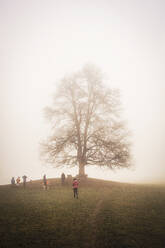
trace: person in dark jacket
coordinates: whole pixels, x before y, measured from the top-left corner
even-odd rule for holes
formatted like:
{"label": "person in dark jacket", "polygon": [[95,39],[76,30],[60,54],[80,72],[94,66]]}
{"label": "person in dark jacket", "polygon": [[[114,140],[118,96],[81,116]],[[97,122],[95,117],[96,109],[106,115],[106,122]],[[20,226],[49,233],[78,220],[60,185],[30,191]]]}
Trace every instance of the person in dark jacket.
{"label": "person in dark jacket", "polygon": [[11,185],[14,186],[15,184],[15,180],[13,176],[11,180]]}
{"label": "person in dark jacket", "polygon": [[61,184],[64,185],[65,181],[65,174],[63,172],[61,175]]}
{"label": "person in dark jacket", "polygon": [[23,186],[25,189],[26,185],[26,182],[27,176],[25,175],[21,177],[23,178]]}
{"label": "person in dark jacket", "polygon": [[47,181],[46,174],[44,174],[43,179],[43,181],[44,189],[47,190]]}

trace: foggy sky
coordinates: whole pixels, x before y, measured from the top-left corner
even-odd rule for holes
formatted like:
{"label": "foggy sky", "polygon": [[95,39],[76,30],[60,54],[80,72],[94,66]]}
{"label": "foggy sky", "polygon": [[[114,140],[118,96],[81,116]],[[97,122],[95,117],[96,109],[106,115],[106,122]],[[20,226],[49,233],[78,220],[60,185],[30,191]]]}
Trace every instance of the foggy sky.
{"label": "foggy sky", "polygon": [[0,0],[0,121],[1,138],[0,143],[0,184],[9,183],[12,176],[21,176],[25,174],[31,179],[41,178],[45,172],[48,177],[58,177],[63,170],[66,174],[76,174],[78,170],[54,169],[46,168],[39,158],[39,142],[48,135],[48,125],[43,115],[43,108],[52,103],[52,95],[56,88],[57,81],[67,73],[71,73],[80,69],[84,64],[91,62],[99,66],[106,75],[108,86],[121,89],[124,118],[127,122],[128,127],[132,132],[132,151],[134,159],[134,167],[131,171],[126,169],[115,172],[93,168],[86,168],[86,172],[89,176],[111,180],[134,182],[159,182],[165,182],[165,154],[164,150],[165,144],[165,116],[164,112],[165,102],[165,68],[165,4],[163,0],[95,0],[91,1],[81,0],[71,1],[41,0]]}

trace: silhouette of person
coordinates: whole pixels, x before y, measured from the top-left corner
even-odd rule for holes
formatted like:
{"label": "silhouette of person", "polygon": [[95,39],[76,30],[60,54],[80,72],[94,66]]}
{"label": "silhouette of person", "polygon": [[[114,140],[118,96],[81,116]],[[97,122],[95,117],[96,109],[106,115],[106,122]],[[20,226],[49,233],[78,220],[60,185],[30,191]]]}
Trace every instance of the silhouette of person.
{"label": "silhouette of person", "polygon": [[63,172],[61,175],[61,182],[63,186],[65,182],[65,174]]}
{"label": "silhouette of person", "polygon": [[23,178],[23,186],[25,189],[26,185],[26,182],[27,176],[25,175],[21,177]]}
{"label": "silhouette of person", "polygon": [[47,190],[47,183],[46,174],[44,174],[43,179],[43,184],[45,189]]}
{"label": "silhouette of person", "polygon": [[13,176],[11,180],[11,185],[14,186],[15,184],[15,180]]}

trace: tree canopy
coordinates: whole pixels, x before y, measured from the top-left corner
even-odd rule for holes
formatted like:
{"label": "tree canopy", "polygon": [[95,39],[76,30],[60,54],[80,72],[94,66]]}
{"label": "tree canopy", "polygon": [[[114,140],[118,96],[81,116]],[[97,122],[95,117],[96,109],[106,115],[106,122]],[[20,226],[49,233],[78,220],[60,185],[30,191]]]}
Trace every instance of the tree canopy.
{"label": "tree canopy", "polygon": [[121,106],[119,90],[106,87],[104,83],[104,78],[102,72],[96,67],[92,65],[86,65],[79,71],[61,79],[55,94],[54,94],[52,107],[45,107],[45,113],[50,122],[52,127],[50,136],[42,144],[42,155],[48,164],[52,164],[54,167],[67,166],[79,166],[79,174],[84,175],[86,165],[96,165],[101,167],[105,166],[111,169],[130,167],[130,152],[129,133],[124,123],[121,119]]}

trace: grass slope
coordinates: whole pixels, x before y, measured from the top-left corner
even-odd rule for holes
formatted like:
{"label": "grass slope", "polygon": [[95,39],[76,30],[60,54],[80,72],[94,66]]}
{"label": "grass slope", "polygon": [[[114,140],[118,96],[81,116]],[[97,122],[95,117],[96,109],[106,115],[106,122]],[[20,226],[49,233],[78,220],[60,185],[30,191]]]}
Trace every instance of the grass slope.
{"label": "grass slope", "polygon": [[47,191],[43,191],[40,180],[28,185],[27,189],[19,188],[12,188],[9,186],[0,186],[0,247],[4,248],[17,247],[25,247],[36,248],[40,247],[69,248],[83,248],[87,247],[91,248],[95,247],[102,248],[165,248],[165,187],[151,186],[145,186],[108,182],[100,180],[88,179],[87,183],[83,185],[80,184],[79,193],[79,199],[74,199],[71,184],[62,187],[59,180],[51,180],[51,188]]}

